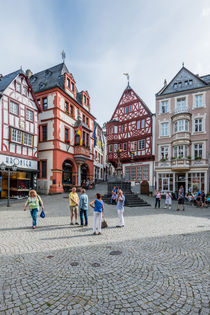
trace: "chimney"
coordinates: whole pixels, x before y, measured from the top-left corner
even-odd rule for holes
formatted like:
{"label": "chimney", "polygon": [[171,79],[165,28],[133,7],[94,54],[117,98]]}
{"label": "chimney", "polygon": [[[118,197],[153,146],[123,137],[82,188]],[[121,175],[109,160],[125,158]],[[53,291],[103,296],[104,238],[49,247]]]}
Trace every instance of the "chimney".
{"label": "chimney", "polygon": [[26,70],[26,75],[28,78],[29,80],[30,78],[33,74],[31,70],[29,69]]}
{"label": "chimney", "polygon": [[167,86],[167,80],[165,78],[164,83],[164,87]]}

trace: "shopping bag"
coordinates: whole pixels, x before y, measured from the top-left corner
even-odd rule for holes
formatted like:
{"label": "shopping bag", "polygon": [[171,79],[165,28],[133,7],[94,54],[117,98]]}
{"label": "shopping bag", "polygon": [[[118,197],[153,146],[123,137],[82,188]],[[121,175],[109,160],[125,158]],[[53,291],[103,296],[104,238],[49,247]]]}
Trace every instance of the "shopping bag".
{"label": "shopping bag", "polygon": [[108,226],[107,222],[104,218],[101,224],[101,228],[107,228]]}
{"label": "shopping bag", "polygon": [[45,214],[43,210],[42,210],[40,214],[41,219],[42,218],[45,218]]}

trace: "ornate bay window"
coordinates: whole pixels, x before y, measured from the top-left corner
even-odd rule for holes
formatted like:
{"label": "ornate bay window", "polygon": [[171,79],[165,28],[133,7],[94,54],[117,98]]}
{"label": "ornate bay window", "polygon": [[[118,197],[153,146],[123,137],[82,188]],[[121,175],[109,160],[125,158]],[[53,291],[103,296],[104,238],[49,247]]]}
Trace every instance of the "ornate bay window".
{"label": "ornate bay window", "polygon": [[173,156],[176,158],[187,158],[188,156],[188,145],[177,145],[173,147]]}
{"label": "ornate bay window", "polygon": [[174,132],[177,133],[175,132],[180,132],[189,131],[189,121],[186,119],[179,119],[181,120],[177,120],[174,124]]}

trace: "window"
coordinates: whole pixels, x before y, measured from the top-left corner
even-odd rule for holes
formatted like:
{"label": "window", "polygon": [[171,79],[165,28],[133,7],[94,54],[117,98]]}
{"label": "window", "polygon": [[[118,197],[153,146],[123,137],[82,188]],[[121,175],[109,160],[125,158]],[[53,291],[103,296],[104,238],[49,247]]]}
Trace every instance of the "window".
{"label": "window", "polygon": [[85,123],[85,115],[83,115],[83,123]]}
{"label": "window", "polygon": [[179,82],[178,85],[179,88],[183,87],[182,86],[182,82]]}
{"label": "window", "polygon": [[87,98],[87,106],[89,106],[89,98]]}
{"label": "window", "polygon": [[87,132],[86,137],[86,146],[89,147],[89,134]]}
{"label": "window", "polygon": [[186,145],[177,145],[179,146],[174,146],[174,157],[177,158],[187,158],[188,154],[188,146]]}
{"label": "window", "polygon": [[20,93],[21,93],[21,84],[16,82],[16,91]]}
{"label": "window", "polygon": [[67,77],[67,86],[70,90],[70,81]]}
{"label": "window", "polygon": [[132,105],[129,105],[129,112],[132,112]]}
{"label": "window", "polygon": [[110,144],[109,147],[109,152],[112,152],[112,144]]}
{"label": "window", "polygon": [[25,86],[23,86],[22,91],[23,95],[27,96],[27,87]]}
{"label": "window", "polygon": [[89,126],[89,120],[87,116],[86,119],[86,125]]}
{"label": "window", "polygon": [[70,113],[73,117],[74,113],[74,110],[72,105],[70,105]]}
{"label": "window", "polygon": [[122,143],[119,144],[119,149],[122,150]]}
{"label": "window", "polygon": [[114,126],[114,133],[117,134],[118,132],[118,127],[116,126]]}
{"label": "window", "polygon": [[23,135],[23,144],[28,146],[32,146],[32,138],[33,136],[29,134],[25,133]]}
{"label": "window", "polygon": [[65,141],[69,141],[69,129],[67,128],[65,128]]}
{"label": "window", "polygon": [[194,80],[189,80],[189,85],[192,85],[193,81]]}
{"label": "window", "polygon": [[161,104],[161,113],[167,113],[168,111],[168,101],[162,101]]}
{"label": "window", "polygon": [[144,150],[145,148],[145,140],[143,139],[144,140],[139,140],[138,143],[138,150]]}
{"label": "window", "polygon": [[12,128],[12,131],[11,140],[18,143],[22,143],[21,131],[16,129]]}
{"label": "window", "polygon": [[71,89],[74,93],[74,84],[75,83],[71,82]]}
{"label": "window", "polygon": [[194,147],[194,156],[195,158],[199,157],[202,158],[203,152],[203,144],[195,144]]}
{"label": "window", "polygon": [[174,85],[174,89],[177,89],[177,83],[174,83],[173,87]]}
{"label": "window", "polygon": [[127,149],[127,143],[123,143],[123,151],[126,151]]}
{"label": "window", "polygon": [[137,123],[137,129],[140,129],[140,120],[138,120]]}
{"label": "window", "polygon": [[47,161],[44,161],[42,160],[38,162],[39,172],[39,178],[47,178]]}
{"label": "window", "polygon": [[145,126],[145,120],[144,118],[141,122],[141,128],[144,128]]}
{"label": "window", "polygon": [[29,110],[30,109],[26,109],[26,120],[33,122],[33,111]]}
{"label": "window", "polygon": [[110,127],[109,130],[109,134],[111,135],[113,131],[112,127]]}
{"label": "window", "polygon": [[197,119],[195,119],[195,132],[202,132],[203,130],[203,119],[201,118]]}
{"label": "window", "polygon": [[68,102],[65,102],[65,110],[68,114],[69,112],[69,106]]}
{"label": "window", "polygon": [[43,110],[46,110],[47,108],[47,97],[43,97],[45,98],[42,98],[42,106]]}
{"label": "window", "polygon": [[118,148],[118,145],[116,144],[114,144],[114,152],[116,152]]}
{"label": "window", "polygon": [[179,120],[175,122],[174,127],[174,132],[178,132],[187,131],[189,130],[189,124],[188,120],[182,120],[184,119],[180,120]]}
{"label": "window", "polygon": [[181,112],[185,110],[186,110],[186,98],[180,98],[178,99],[177,100],[177,109],[176,107],[177,112]]}
{"label": "window", "polygon": [[161,146],[160,151],[161,159],[168,159],[168,146]]}
{"label": "window", "polygon": [[47,125],[41,125],[40,128],[40,132],[41,130],[40,135],[40,141],[42,142],[47,141]]}
{"label": "window", "polygon": [[126,179],[130,181],[136,181],[149,180],[149,165],[145,165],[143,166],[131,166],[125,167],[125,171]]}
{"label": "window", "polygon": [[203,107],[203,95],[202,94],[200,95],[196,95],[195,98],[195,106],[196,108]]}
{"label": "window", "polygon": [[126,106],[125,108],[125,112],[127,115],[128,111],[128,106]]}
{"label": "window", "polygon": [[84,94],[84,104],[86,104],[86,96]]}
{"label": "window", "polygon": [[83,136],[82,140],[82,144],[85,146],[86,133],[83,131],[82,136]]}
{"label": "window", "polygon": [[168,125],[170,124],[166,123],[162,123],[161,126],[161,136],[168,136]]}
{"label": "window", "polygon": [[41,101],[40,103],[40,99],[37,99],[37,102],[40,107]]}
{"label": "window", "polygon": [[12,101],[10,101],[10,113],[17,115],[18,115],[19,111],[19,107],[18,104]]}
{"label": "window", "polygon": [[171,190],[169,188],[169,178],[162,178],[162,190],[167,192],[167,191]]}

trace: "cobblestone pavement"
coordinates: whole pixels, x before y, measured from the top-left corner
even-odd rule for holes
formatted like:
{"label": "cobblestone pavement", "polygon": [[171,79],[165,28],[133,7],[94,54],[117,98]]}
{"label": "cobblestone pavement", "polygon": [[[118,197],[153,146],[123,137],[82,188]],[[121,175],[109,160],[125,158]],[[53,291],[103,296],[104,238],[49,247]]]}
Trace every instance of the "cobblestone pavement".
{"label": "cobblestone pavement", "polygon": [[[92,211],[89,210],[89,227],[70,226],[67,195],[43,197],[45,205],[46,219],[39,218],[39,227],[35,230],[31,230],[31,220],[29,212],[23,212],[23,202],[13,204],[10,208],[0,207],[0,314],[175,314],[209,314],[209,298],[208,294],[209,276],[209,209],[200,209],[187,206],[185,212],[175,212],[175,204],[172,210],[161,209],[156,210],[151,207],[125,209],[125,227],[120,229],[115,227],[118,222],[115,206],[105,206],[105,214],[110,228],[104,230],[101,236],[92,236]],[[105,187],[103,183],[95,188],[100,192],[104,192]],[[89,196],[92,201],[96,191],[90,191]]]}

